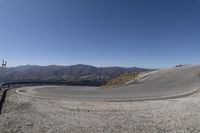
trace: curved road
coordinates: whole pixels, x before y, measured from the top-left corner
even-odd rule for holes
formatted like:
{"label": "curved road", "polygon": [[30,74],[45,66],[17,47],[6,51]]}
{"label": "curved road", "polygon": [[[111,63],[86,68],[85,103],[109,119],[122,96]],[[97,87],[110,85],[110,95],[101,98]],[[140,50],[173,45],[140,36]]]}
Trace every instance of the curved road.
{"label": "curved road", "polygon": [[200,87],[200,65],[190,65],[181,67],[174,68],[164,69],[151,73],[148,77],[143,80],[133,84],[116,88],[108,89],[104,89],[96,87],[85,87],[63,86],[64,87],[56,86],[52,86],[34,87],[30,87],[18,89],[17,92],[26,95],[41,98],[59,99],[63,99],[96,100],[142,100],[159,99],[172,98],[184,96],[191,94],[197,91]]}

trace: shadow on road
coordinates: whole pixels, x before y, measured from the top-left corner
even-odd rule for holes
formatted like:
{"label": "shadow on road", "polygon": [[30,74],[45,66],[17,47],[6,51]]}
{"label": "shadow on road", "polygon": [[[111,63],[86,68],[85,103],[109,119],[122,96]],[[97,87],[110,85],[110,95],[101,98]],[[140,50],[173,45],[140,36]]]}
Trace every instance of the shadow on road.
{"label": "shadow on road", "polygon": [[3,107],[6,97],[7,91],[10,89],[6,89],[3,93],[2,97],[0,101],[0,115],[1,115]]}

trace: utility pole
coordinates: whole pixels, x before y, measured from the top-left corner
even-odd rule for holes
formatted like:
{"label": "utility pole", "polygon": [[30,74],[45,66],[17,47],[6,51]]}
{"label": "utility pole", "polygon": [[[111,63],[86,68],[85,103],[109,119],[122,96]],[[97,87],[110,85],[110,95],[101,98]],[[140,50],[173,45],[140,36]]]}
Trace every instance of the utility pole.
{"label": "utility pole", "polygon": [[7,65],[7,61],[2,60],[4,61],[2,61],[1,74],[1,85],[3,82],[4,70],[5,70]]}

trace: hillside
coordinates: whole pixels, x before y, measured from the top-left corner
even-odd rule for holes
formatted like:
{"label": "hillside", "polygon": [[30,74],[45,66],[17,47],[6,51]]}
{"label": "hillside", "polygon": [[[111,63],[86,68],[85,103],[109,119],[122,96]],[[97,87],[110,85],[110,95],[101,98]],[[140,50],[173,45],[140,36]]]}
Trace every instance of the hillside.
{"label": "hillside", "polygon": [[137,72],[146,71],[149,69],[138,68],[134,67],[132,68],[112,67],[96,67],[88,65],[78,64],[79,65],[65,66],[58,66],[54,65],[48,66],[41,66],[29,65],[16,67],[8,68],[4,74],[4,81],[55,81],[75,82],[80,83],[78,82],[84,83],[90,83],[98,85],[101,85],[113,78],[117,77],[122,74],[124,73],[133,72]]}
{"label": "hillside", "polygon": [[129,81],[136,79],[136,77],[141,73],[139,72],[127,72],[129,73],[124,73],[120,75],[117,77],[113,78],[104,84],[105,89],[106,88],[109,88],[123,85],[127,83]]}

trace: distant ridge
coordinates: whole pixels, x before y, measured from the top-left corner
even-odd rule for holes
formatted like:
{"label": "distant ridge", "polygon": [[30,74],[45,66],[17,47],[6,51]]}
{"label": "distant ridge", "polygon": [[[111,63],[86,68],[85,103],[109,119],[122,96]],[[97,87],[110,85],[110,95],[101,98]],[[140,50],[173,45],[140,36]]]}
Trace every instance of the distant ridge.
{"label": "distant ridge", "polygon": [[4,81],[10,81],[8,82],[15,81],[61,81],[68,82],[87,83],[91,83],[95,85],[101,85],[113,78],[114,78],[124,73],[132,72],[136,72],[147,71],[151,69],[138,68],[136,67],[129,68],[119,67],[95,67],[90,65],[78,64],[77,65],[65,66],[52,65],[48,66],[27,65],[23,66],[14,67],[8,68],[4,74]]}

